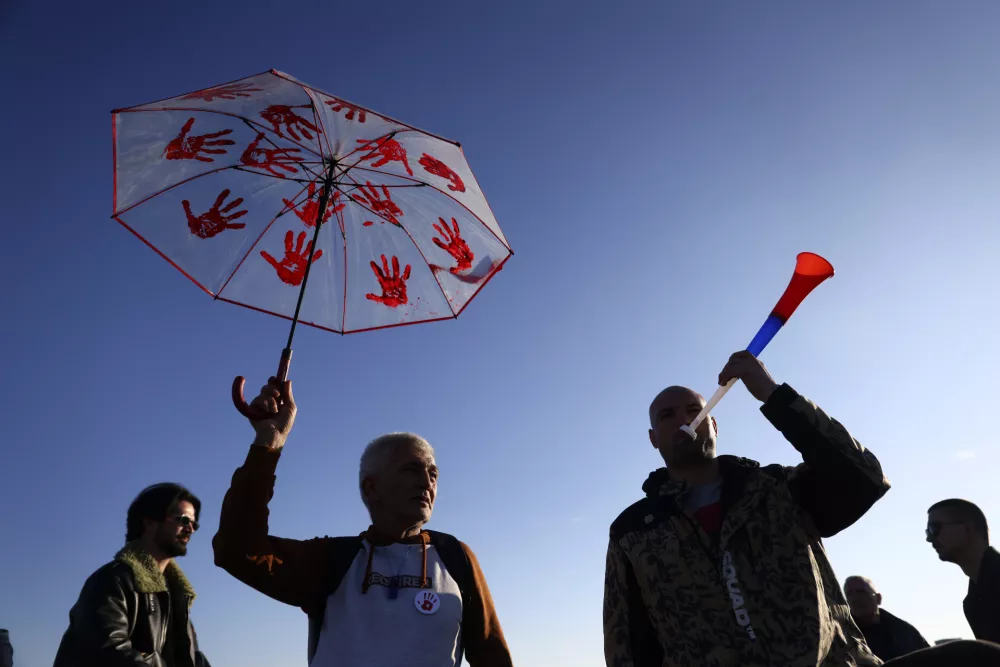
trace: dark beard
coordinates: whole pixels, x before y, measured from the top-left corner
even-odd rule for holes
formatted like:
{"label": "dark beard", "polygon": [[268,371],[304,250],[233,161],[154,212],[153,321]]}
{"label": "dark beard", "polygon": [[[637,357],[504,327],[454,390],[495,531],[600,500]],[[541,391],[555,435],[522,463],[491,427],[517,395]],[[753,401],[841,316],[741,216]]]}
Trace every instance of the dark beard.
{"label": "dark beard", "polygon": [[187,545],[176,538],[170,539],[163,539],[157,546],[161,549],[163,553],[172,558],[176,557],[185,556],[187,552]]}

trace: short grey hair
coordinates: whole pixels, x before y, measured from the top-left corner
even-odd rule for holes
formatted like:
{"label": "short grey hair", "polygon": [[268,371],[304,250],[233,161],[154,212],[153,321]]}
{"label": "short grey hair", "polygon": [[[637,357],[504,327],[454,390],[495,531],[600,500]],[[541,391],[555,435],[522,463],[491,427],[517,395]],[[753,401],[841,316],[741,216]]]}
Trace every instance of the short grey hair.
{"label": "short grey hair", "polygon": [[359,489],[361,498],[367,509],[371,511],[363,489],[363,483],[366,478],[373,477],[386,468],[399,446],[408,445],[413,447],[425,454],[434,457],[434,449],[427,440],[416,434],[408,432],[394,432],[377,437],[367,444],[360,459],[359,472]]}

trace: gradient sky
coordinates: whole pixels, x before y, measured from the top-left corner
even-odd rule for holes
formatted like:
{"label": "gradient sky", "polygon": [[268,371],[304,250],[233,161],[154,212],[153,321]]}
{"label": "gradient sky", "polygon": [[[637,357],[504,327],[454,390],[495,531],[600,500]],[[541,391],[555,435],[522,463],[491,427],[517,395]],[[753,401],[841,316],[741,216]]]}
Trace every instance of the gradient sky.
{"label": "gradient sky", "polygon": [[[747,344],[788,281],[797,251],[812,250],[832,260],[838,275],[815,292],[761,357],[775,376],[815,400],[877,454],[894,488],[860,522],[826,543],[839,578],[867,574],[883,592],[885,606],[933,639],[972,636],[960,608],[967,584],[958,567],[940,562],[923,539],[926,506],[943,497],[968,496],[1000,526],[995,422],[1000,232],[1000,6],[987,0],[808,3],[520,2],[76,3],[0,3],[0,61],[5,63],[2,106],[2,313],[4,440],[0,457],[0,627],[10,628],[18,666],[50,665],[80,585],[122,545],[126,506],[142,486],[167,479],[185,483],[204,500],[203,525],[182,565],[200,595],[193,612],[202,647],[215,667],[270,667],[305,663],[306,616],[254,592],[212,565],[211,543],[223,494],[253,435],[228,398],[230,379],[244,373],[256,387],[273,371],[287,331],[285,322],[209,299],[111,219],[111,111],[276,68],[331,93],[460,141],[516,254],[458,320],[344,337],[301,328],[292,373],[301,415],[279,466],[271,531],[289,538],[358,533],[368,525],[355,481],[364,442],[388,430],[416,430],[436,446],[442,477],[432,528],[456,534],[479,553],[517,666],[602,666],[601,607],[608,524],[641,494],[639,485],[660,460],[646,439],[648,401],[666,384],[681,383],[710,394],[727,355]],[[800,460],[740,386],[719,405],[720,451],[788,465]]]}

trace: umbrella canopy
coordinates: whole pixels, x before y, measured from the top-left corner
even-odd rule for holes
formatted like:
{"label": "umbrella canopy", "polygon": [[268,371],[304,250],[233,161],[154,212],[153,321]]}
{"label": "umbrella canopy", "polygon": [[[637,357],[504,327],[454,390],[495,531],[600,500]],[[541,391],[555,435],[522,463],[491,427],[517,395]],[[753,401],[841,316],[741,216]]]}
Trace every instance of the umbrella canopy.
{"label": "umbrella canopy", "polygon": [[114,160],[114,217],[212,297],[335,332],[348,333],[456,317],[513,253],[458,144],[318,90],[274,70],[238,81],[113,112]]}

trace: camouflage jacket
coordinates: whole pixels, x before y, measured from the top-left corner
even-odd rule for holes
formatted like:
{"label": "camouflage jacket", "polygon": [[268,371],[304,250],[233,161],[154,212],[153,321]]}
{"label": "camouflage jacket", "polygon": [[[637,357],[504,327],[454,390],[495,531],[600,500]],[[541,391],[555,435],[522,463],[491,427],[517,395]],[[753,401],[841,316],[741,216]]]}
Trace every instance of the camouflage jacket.
{"label": "camouflage jacket", "polygon": [[804,463],[796,467],[766,466],[734,456],[720,456],[722,526],[714,538],[680,508],[678,497],[685,489],[683,483],[671,481],[665,468],[651,474],[643,487],[646,497],[625,510],[612,525],[607,560],[604,607],[605,656],[608,667],[833,667],[882,664],[868,648],[853,619],[820,539],[834,535],[859,519],[890,487],[877,460],[838,423],[787,385],[780,386],[760,410],[802,455]]}

